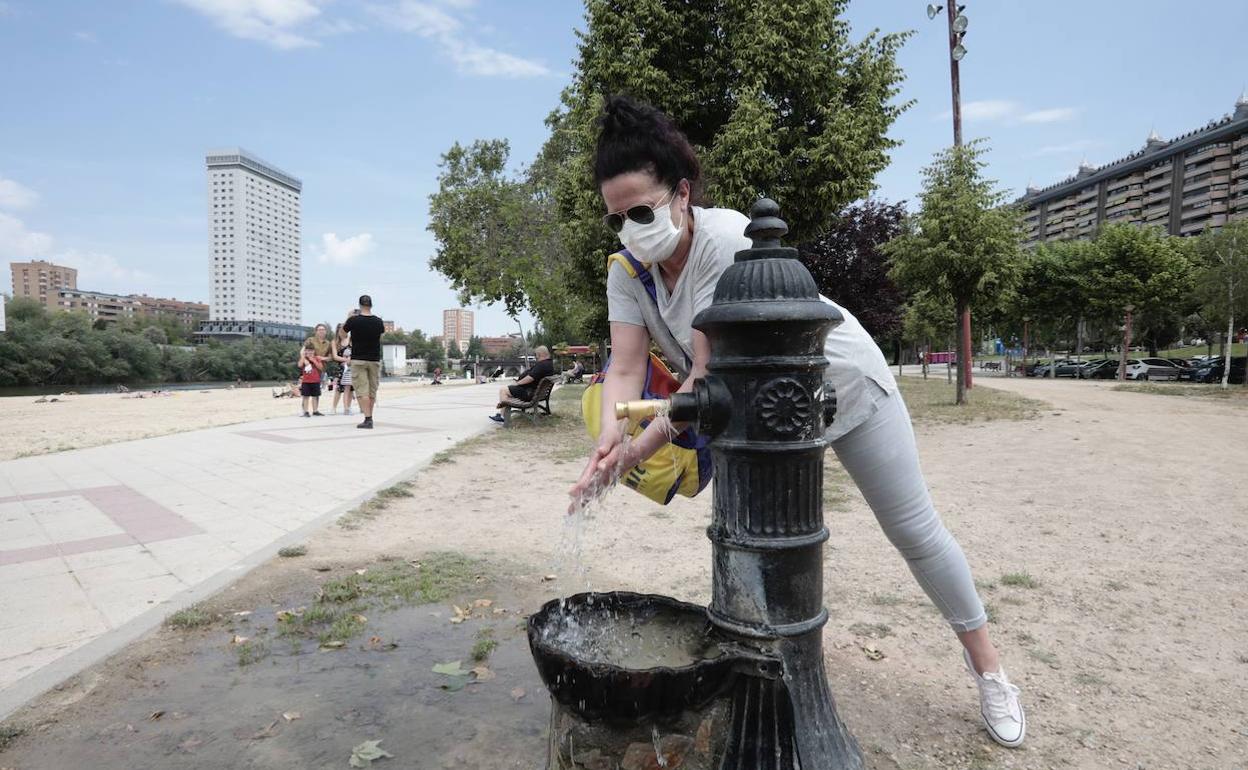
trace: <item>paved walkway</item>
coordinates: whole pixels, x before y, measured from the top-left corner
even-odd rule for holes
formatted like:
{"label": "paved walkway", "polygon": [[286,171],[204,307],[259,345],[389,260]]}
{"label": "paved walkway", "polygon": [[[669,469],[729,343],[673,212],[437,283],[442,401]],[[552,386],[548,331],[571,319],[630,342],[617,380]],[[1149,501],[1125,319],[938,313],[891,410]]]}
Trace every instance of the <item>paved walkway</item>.
{"label": "paved walkway", "polygon": [[[485,417],[497,394],[495,385],[433,387],[414,396],[387,402],[383,388],[374,431],[356,430],[359,417],[278,418],[0,463],[0,719],[32,697],[146,632],[175,610],[202,599],[334,517],[428,462],[435,453],[492,426]],[[319,482],[316,495],[305,491],[310,478],[328,479],[332,467],[335,483]]]}

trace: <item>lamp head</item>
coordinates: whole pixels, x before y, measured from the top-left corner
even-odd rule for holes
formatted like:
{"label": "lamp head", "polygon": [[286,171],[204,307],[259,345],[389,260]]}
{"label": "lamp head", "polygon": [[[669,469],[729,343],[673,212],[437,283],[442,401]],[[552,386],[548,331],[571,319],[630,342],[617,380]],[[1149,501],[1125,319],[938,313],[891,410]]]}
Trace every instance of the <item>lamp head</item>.
{"label": "lamp head", "polygon": [[952,59],[955,61],[959,61],[965,57],[967,50],[960,42],[951,52]]}
{"label": "lamp head", "polygon": [[927,14],[930,19],[934,19],[938,13],[940,13],[943,7],[935,4],[929,3],[927,6]]}

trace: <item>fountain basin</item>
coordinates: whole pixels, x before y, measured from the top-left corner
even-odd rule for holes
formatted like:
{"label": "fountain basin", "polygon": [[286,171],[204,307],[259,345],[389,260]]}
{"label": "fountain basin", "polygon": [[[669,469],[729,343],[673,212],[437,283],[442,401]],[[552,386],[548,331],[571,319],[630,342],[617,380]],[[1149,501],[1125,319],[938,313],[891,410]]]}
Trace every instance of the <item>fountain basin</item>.
{"label": "fountain basin", "polygon": [[543,681],[555,700],[584,720],[631,721],[671,717],[685,711],[700,710],[725,693],[742,668],[767,676],[769,666],[778,672],[778,661],[747,650],[720,634],[711,624],[705,608],[663,596],[622,592],[590,592],[550,601],[528,619],[528,634],[531,650]]}

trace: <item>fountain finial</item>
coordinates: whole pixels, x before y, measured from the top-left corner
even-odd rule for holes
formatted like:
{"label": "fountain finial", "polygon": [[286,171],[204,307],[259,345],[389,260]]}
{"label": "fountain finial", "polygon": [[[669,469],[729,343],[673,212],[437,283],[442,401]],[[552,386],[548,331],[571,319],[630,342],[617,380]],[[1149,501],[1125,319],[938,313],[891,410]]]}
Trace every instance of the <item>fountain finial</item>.
{"label": "fountain finial", "polygon": [[788,225],[780,216],[780,206],[772,199],[764,197],[755,201],[750,208],[751,220],[743,233],[752,241],[752,247],[736,253],[736,262],[744,261],[775,258],[797,258],[798,254],[796,249],[782,245],[781,240],[789,231]]}

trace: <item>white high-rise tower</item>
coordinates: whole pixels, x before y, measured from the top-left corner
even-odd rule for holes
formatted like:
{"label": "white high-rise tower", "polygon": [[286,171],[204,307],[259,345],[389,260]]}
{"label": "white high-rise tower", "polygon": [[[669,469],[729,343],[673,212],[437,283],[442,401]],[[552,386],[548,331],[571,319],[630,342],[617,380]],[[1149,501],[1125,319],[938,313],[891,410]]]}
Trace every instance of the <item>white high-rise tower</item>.
{"label": "white high-rise tower", "polygon": [[288,324],[301,324],[301,220],[300,207],[301,181],[239,148],[212,151],[206,156],[211,269],[210,320],[267,321]]}

